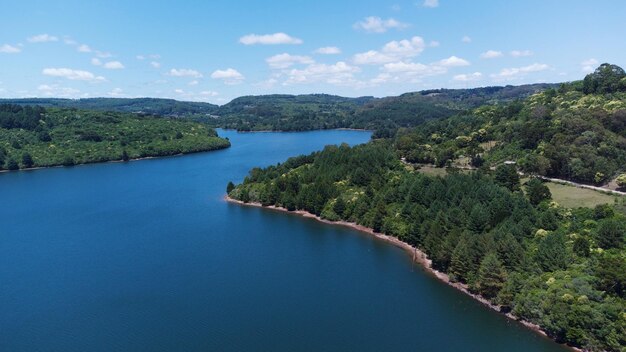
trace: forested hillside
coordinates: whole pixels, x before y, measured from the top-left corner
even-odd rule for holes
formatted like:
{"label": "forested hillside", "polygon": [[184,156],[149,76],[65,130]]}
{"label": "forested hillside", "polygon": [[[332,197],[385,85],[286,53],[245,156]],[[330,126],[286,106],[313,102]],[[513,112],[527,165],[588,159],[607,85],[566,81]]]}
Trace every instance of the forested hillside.
{"label": "forested hillside", "polygon": [[482,106],[462,114],[426,123],[418,128],[400,130],[397,142],[398,153],[409,162],[433,164],[444,166],[462,158],[468,158],[474,166],[494,166],[507,160],[517,162],[521,170],[527,173],[562,178],[586,183],[603,184],[615,177],[618,172],[624,171],[626,164],[626,75],[622,69],[613,65],[604,64],[582,81],[563,84],[557,89],[549,89],[525,99],[504,104]]}
{"label": "forested hillside", "polygon": [[357,223],[398,238],[421,249],[429,256],[435,269],[447,273],[452,280],[467,284],[469,289],[522,319],[539,325],[552,337],[558,341],[591,350],[621,351],[626,344],[626,253],[625,248],[626,218],[607,205],[589,208],[568,209],[550,201],[550,191],[536,178],[522,186],[514,166],[500,165],[494,173],[479,171],[468,174],[453,172],[445,177],[434,177],[415,172],[401,164],[391,141],[380,140],[351,148],[347,145],[327,147],[321,152],[289,159],[285,163],[263,169],[254,168],[241,185],[229,184],[227,191],[231,197],[245,202],[258,202],[264,205],[276,205],[291,210],[304,210],[328,220],[344,220]]}
{"label": "forested hillside", "polygon": [[155,115],[169,117],[204,117],[216,113],[218,106],[213,104],[198,102],[187,102],[170,99],[148,98],[95,98],[73,99],[47,98],[28,98],[24,99],[0,99],[0,103],[19,105],[23,106],[30,105],[36,105],[46,107],[75,108],[85,110],[110,111],[142,114],[145,115]]}
{"label": "forested hillside", "polygon": [[82,110],[23,106],[8,104],[0,104],[0,169],[14,170],[24,168],[90,163],[114,160],[126,160],[137,158],[180,154],[225,148],[230,145],[229,141],[218,137],[215,131],[203,124],[189,121],[138,116],[134,114],[111,112],[87,111]]}

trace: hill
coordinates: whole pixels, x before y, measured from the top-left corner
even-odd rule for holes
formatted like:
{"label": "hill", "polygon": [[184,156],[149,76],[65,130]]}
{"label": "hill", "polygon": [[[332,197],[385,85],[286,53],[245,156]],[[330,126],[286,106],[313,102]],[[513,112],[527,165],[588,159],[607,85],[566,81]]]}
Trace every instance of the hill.
{"label": "hill", "polygon": [[0,99],[0,104],[11,104],[24,106],[29,105],[35,105],[45,107],[74,108],[84,110],[110,111],[170,117],[177,117],[204,116],[215,114],[218,108],[218,105],[200,102],[187,102],[170,99],[150,98],[95,98],[73,99],[47,98],[26,98],[22,99]]}
{"label": "hill", "polygon": [[0,169],[14,170],[24,168],[79,164],[188,153],[225,148],[230,145],[229,141],[218,137],[216,132],[204,124],[183,120],[158,118],[127,113],[92,111],[63,108],[50,108],[0,104]]}

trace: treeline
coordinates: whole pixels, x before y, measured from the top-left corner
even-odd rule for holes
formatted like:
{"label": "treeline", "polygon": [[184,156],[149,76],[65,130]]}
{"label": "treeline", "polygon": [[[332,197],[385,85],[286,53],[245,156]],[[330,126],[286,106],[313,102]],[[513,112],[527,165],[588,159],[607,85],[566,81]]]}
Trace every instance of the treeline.
{"label": "treeline", "polygon": [[24,106],[36,106],[47,107],[70,108],[86,110],[108,111],[162,116],[167,117],[185,117],[189,118],[194,117],[199,118],[216,113],[219,107],[213,104],[200,102],[191,102],[179,101],[171,99],[149,98],[94,98],[72,99],[50,98],[24,98],[22,99],[0,99],[0,104],[10,104]]}
{"label": "treeline", "polygon": [[398,161],[394,147],[390,141],[375,141],[351,148],[347,145],[326,147],[323,151],[290,159],[283,163],[263,169],[253,169],[241,185],[228,187],[229,196],[240,200],[284,207],[290,210],[304,210],[330,220],[344,220],[354,222],[395,237],[420,248],[431,258],[434,268],[448,274],[452,280],[466,283],[470,290],[481,295],[522,319],[538,324],[557,341],[592,350],[621,351],[626,344],[626,254],[625,250],[626,218],[605,205],[590,209],[565,209],[551,202],[549,189],[535,178],[522,186],[514,166],[502,165],[493,174],[480,170],[467,175],[453,171],[445,177],[433,177],[411,171]]}
{"label": "treeline", "polygon": [[25,168],[81,164],[117,160],[127,160],[137,158],[181,154],[225,148],[230,145],[229,141],[218,137],[216,131],[203,124],[189,121],[137,116],[136,114],[36,107],[0,104],[0,170],[14,170]]}
{"label": "treeline", "polygon": [[397,147],[401,156],[410,162],[435,164],[439,166],[451,165],[463,159],[474,166],[494,166],[508,160],[517,162],[521,170],[527,173],[567,179],[585,183],[602,184],[612,179],[626,164],[626,75],[622,69],[614,65],[604,64],[583,80],[562,85],[557,89],[549,89],[525,99],[503,104],[482,106],[471,111],[444,119],[431,121],[417,128],[400,130]]}

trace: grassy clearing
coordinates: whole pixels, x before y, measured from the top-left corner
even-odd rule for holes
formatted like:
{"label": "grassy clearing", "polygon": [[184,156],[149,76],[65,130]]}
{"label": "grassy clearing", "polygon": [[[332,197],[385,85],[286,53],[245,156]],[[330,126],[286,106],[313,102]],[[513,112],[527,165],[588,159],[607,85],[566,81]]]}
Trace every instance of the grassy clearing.
{"label": "grassy clearing", "polygon": [[563,206],[571,208],[584,207],[592,208],[600,204],[614,204],[618,197],[602,193],[594,190],[581,188],[550,182],[546,183],[552,195],[553,200],[557,202]]}

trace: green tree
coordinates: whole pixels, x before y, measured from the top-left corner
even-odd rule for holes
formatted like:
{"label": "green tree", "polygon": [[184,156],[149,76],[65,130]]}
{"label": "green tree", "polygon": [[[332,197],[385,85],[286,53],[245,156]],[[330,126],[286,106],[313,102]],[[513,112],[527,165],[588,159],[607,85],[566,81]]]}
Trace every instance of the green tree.
{"label": "green tree", "polygon": [[507,188],[512,191],[515,191],[519,189],[519,185],[520,179],[515,165],[503,164],[496,167],[495,174],[495,179],[497,183]]}
{"label": "green tree", "polygon": [[574,240],[573,245],[573,252],[577,255],[581,257],[588,257],[590,254],[590,243],[588,239],[584,237],[578,237]]}
{"label": "green tree", "polygon": [[599,279],[598,286],[599,289],[608,293],[612,293],[624,298],[626,291],[626,257],[613,250],[604,253],[595,266],[594,271]]}
{"label": "green tree", "polygon": [[24,168],[31,168],[34,164],[32,157],[29,153],[24,153],[22,156],[22,164]]}
{"label": "green tree", "polygon": [[227,194],[230,194],[235,188],[235,186],[233,182],[231,181],[229,181],[226,188]]}
{"label": "green tree", "polygon": [[551,193],[549,189],[542,181],[537,178],[533,178],[525,184],[526,192],[528,198],[531,203],[536,206],[543,201],[551,199]]}
{"label": "green tree", "polygon": [[616,181],[617,185],[621,188],[626,188],[626,174],[620,174],[616,179]]}
{"label": "green tree", "polygon": [[495,253],[488,253],[481,262],[477,280],[475,286],[477,291],[482,295],[490,299],[496,296],[503,287],[507,277],[506,271],[503,265]]}
{"label": "green tree", "polygon": [[345,202],[342,197],[338,197],[335,202],[333,206],[333,211],[338,215],[341,217],[343,217],[344,211],[345,213],[346,206]]}
{"label": "green tree", "polygon": [[6,168],[9,170],[18,170],[19,168],[19,166],[17,162],[13,158],[9,158],[9,159],[6,164]]}
{"label": "green tree", "polygon": [[544,271],[553,271],[563,269],[567,266],[569,259],[567,252],[565,238],[563,234],[559,233],[550,233],[540,243],[536,255],[535,260]]}
{"label": "green tree", "polygon": [[129,159],[130,159],[128,154],[126,150],[123,150],[122,155],[122,157],[121,157],[123,161],[129,161]]}
{"label": "green tree", "polygon": [[607,63],[603,63],[592,73],[586,76],[583,81],[583,92],[586,94],[598,93],[602,94],[607,93],[613,93],[619,91],[621,87],[620,82],[626,75],[625,71],[621,67]]}
{"label": "green tree", "polygon": [[615,248],[619,249],[623,247],[625,239],[626,233],[624,222],[614,218],[605,219],[600,222],[597,231],[596,238],[596,242],[600,248],[606,249]]}

